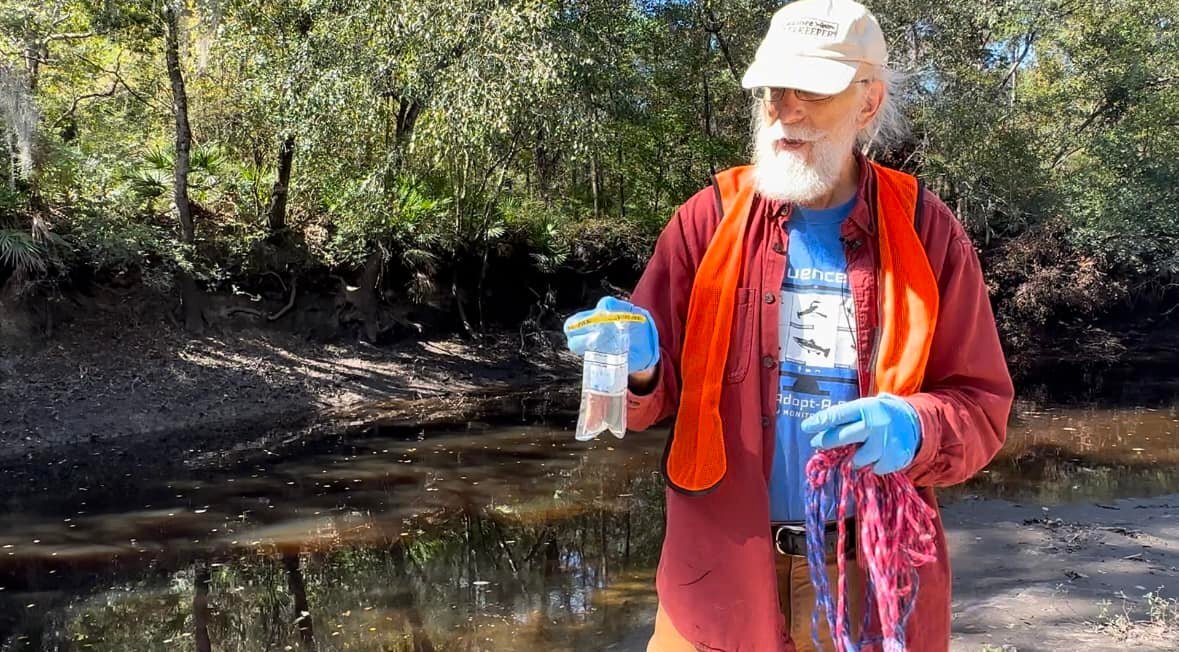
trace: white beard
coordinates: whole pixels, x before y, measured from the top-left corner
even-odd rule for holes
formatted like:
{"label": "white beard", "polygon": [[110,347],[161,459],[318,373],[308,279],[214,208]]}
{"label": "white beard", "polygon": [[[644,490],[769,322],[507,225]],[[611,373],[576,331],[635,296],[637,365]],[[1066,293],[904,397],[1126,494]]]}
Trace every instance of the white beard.
{"label": "white beard", "polygon": [[[831,192],[838,180],[843,166],[854,146],[857,133],[854,114],[842,128],[835,131],[823,132],[800,126],[785,127],[778,120],[769,126],[765,122],[765,117],[759,109],[758,127],[754,135],[753,152],[754,178],[757,192],[768,199],[806,205]],[[810,141],[810,162],[792,151],[775,151],[775,143],[782,138]]]}

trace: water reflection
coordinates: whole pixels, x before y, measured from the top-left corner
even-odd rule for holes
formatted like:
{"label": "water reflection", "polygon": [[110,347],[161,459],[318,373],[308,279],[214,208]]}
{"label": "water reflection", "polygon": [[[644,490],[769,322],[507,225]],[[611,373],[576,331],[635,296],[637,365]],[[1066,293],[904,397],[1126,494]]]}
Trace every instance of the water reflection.
{"label": "water reflection", "polygon": [[[410,650],[603,649],[602,640],[617,640],[646,620],[653,602],[651,572],[659,541],[658,511],[632,509],[639,501],[626,501],[614,509],[595,509],[552,523],[527,523],[508,517],[459,510],[445,515],[450,526],[416,530],[411,535],[384,542],[351,543],[314,552],[288,553],[268,544],[167,569],[153,562],[126,576],[108,578],[106,586],[70,597],[58,595],[47,613],[26,615],[23,630],[39,634],[26,649],[87,649],[112,650],[197,649],[240,650],[293,649]],[[653,500],[659,486],[652,480],[633,484],[644,500]],[[25,585],[20,601],[36,593],[38,587]]]}
{"label": "water reflection", "polygon": [[87,511],[41,494],[6,514],[0,527],[0,636],[5,650],[136,649],[256,650],[602,649],[602,636],[615,640],[644,620],[653,600],[651,573],[661,536],[660,480],[653,472],[661,443],[658,435],[630,438],[625,449],[602,444],[588,451],[567,444],[567,433],[551,429],[517,427],[476,432],[444,433],[407,441],[403,436],[376,436],[339,448],[274,460],[269,466],[182,479],[115,498],[87,490]]}
{"label": "water reflection", "polygon": [[[633,434],[621,442],[574,443],[568,430],[513,426],[445,432],[388,432],[345,442],[321,442],[247,467],[139,485],[98,478],[72,492],[33,492],[12,499],[0,521],[0,650],[523,650],[642,649],[641,641],[626,640],[649,619],[654,602],[653,572],[662,535],[662,483],[656,470],[664,442],[661,433]],[[1173,410],[1037,410],[1024,407],[1013,422],[1009,444],[987,471],[946,497],[970,494],[1046,502],[1179,492],[1179,415]]]}
{"label": "water reflection", "polygon": [[1018,410],[1010,426],[1008,441],[994,462],[978,476],[961,487],[946,493],[947,497],[969,494],[1049,504],[1077,501],[1099,501],[1125,497],[1145,497],[1179,492],[1179,410],[1147,408],[1115,410],[1093,408],[1037,409],[1029,406]]}

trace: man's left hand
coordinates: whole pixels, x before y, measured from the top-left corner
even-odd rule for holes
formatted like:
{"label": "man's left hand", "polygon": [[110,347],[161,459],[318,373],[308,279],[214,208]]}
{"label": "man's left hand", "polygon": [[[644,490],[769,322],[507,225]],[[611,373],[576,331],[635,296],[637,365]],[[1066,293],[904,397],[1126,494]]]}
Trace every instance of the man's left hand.
{"label": "man's left hand", "polygon": [[874,474],[883,475],[902,470],[911,463],[921,443],[920,423],[914,408],[901,398],[887,393],[874,397],[862,398],[822,410],[803,421],[801,428],[805,434],[815,434],[810,443],[816,448],[829,449],[855,444],[860,445],[853,457],[853,466],[858,469],[871,464]]}

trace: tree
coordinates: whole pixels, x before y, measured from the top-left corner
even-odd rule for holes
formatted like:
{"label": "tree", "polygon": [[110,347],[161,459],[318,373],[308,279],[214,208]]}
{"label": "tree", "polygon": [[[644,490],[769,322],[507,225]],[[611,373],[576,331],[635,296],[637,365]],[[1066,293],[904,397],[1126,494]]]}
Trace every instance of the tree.
{"label": "tree", "polygon": [[[359,0],[152,0],[0,2],[0,106],[7,193],[0,192],[0,274],[42,280],[55,274],[54,252],[69,252],[70,277],[101,280],[117,273],[182,296],[186,325],[195,330],[229,312],[270,318],[294,303],[290,275],[337,279],[338,322],[374,342],[420,327],[408,313],[423,306],[442,324],[476,338],[486,328],[556,314],[556,306],[600,293],[603,279],[621,287],[633,281],[672,210],[707,182],[708,171],[746,162],[749,143],[749,100],[739,81],[780,1],[610,2],[606,0]],[[1133,314],[1167,309],[1179,300],[1177,193],[1176,1],[1108,0],[1095,4],[1063,0],[956,5],[932,0],[884,0],[873,6],[889,40],[894,67],[909,74],[901,89],[913,137],[872,154],[923,177],[965,223],[987,257],[1016,270],[1016,249],[1042,248],[1048,234],[1067,234],[1067,249],[1036,252],[1040,272],[993,278],[1005,323],[1068,324],[1103,314],[1075,305],[1090,278],[1125,281],[1114,302]],[[271,309],[206,310],[201,291],[286,301]],[[36,235],[50,228],[70,244],[59,248]],[[1035,311],[1016,310],[1017,297],[1037,296]]]}
{"label": "tree", "polygon": [[[184,76],[180,60],[180,46],[183,31],[182,18],[185,9],[183,0],[163,0],[162,11],[165,28],[165,55],[167,71],[172,91],[172,105],[175,122],[175,166],[173,176],[175,210],[179,221],[182,250],[184,254],[191,255],[195,241],[195,229],[188,189],[188,180],[192,142],[192,134],[189,122],[188,97]],[[189,269],[182,265],[177,272],[185,318],[185,327],[192,332],[201,332],[204,328],[204,298]]]}

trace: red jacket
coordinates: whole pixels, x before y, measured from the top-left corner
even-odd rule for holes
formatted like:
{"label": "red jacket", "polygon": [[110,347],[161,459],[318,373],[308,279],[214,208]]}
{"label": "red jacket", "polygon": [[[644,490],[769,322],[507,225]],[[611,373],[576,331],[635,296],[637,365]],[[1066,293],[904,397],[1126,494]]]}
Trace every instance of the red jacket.
{"label": "red jacket", "polygon": [[[754,197],[720,406],[728,468],[725,478],[710,494],[688,496],[668,489],[666,532],[657,577],[658,600],[682,635],[705,650],[773,652],[792,649],[779,606],[769,525],[769,481],[775,436],[775,419],[779,379],[779,298],[786,266],[788,205]],[[939,285],[940,309],[922,391],[906,398],[917,411],[922,427],[922,444],[907,473],[928,503],[937,508],[933,488],[961,483],[983,468],[1003,445],[1013,392],[978,259],[967,233],[946,206],[933,194],[924,190],[916,227]],[[628,396],[628,426],[641,431],[676,413],[680,384],[680,356],[693,277],[720,219],[713,189],[705,188],[680,207],[661,235],[631,300],[650,311],[658,328],[661,350],[660,376],[650,394]],[[866,396],[870,383],[870,350],[878,323],[876,287],[876,240],[869,203],[873,181],[867,163],[861,156],[859,198],[842,230],[856,315],[860,389]],[[920,568],[918,603],[906,630],[910,651],[948,651],[950,634],[950,567],[940,517],[937,522],[938,563]]]}

